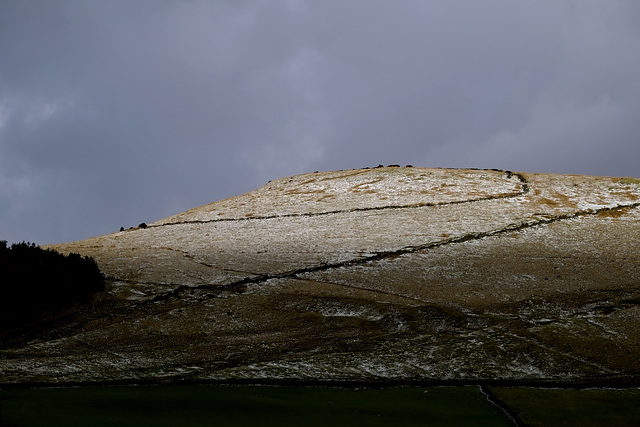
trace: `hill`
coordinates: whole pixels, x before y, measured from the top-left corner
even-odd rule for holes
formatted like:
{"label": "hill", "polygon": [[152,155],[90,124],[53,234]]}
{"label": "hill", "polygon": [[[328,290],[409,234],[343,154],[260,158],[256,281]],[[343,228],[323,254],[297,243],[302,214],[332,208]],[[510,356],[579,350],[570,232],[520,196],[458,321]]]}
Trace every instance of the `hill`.
{"label": "hill", "polygon": [[0,362],[3,383],[280,380],[389,381],[483,381],[567,383],[636,383],[640,368],[640,179],[519,173],[504,171],[389,167],[305,174],[273,181],[250,193],[202,206],[139,228],[51,247],[65,253],[73,252],[92,257],[107,276],[107,294],[93,306],[65,318],[44,334],[1,343]]}

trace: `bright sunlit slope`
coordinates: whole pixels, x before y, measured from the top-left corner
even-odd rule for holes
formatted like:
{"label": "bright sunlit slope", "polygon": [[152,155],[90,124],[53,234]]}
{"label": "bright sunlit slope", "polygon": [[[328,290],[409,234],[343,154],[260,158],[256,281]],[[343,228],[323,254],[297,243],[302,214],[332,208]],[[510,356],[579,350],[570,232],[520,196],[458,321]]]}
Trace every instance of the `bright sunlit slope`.
{"label": "bright sunlit slope", "polygon": [[640,183],[639,179],[520,173],[505,171],[391,167],[305,174],[276,180],[250,193],[202,206],[140,228],[52,247],[92,256],[109,278],[108,293],[88,312],[79,312],[35,342],[29,335],[0,350],[0,365],[6,382],[123,381],[273,379],[328,380],[474,380],[604,382],[636,381],[640,372],[640,261]]}

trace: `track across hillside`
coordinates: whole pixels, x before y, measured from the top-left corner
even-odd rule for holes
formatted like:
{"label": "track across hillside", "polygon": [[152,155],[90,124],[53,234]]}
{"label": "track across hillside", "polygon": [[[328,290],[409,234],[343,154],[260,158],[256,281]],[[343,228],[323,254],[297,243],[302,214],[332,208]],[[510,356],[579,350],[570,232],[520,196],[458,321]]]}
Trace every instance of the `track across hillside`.
{"label": "track across hillside", "polygon": [[5,384],[45,383],[228,382],[388,383],[559,384],[640,384],[640,327],[640,179],[520,173],[491,170],[452,170],[413,168],[382,168],[305,174],[276,180],[248,194],[206,205],[139,228],[52,247],[58,250],[92,256],[108,276],[108,292],[95,304],[56,322],[36,338],[26,333],[0,348],[0,366]]}
{"label": "track across hillside", "polygon": [[[209,285],[187,286],[179,285],[170,291],[156,296],[147,302],[152,303],[194,291],[209,290],[207,297],[233,292],[240,293],[245,291],[248,285],[257,284],[276,279],[292,279],[297,278],[306,273],[311,273],[359,265],[396,257],[454,244],[483,239],[492,236],[519,231],[585,216],[595,216],[604,213],[636,208],[640,207],[640,202],[636,202],[604,207],[596,209],[584,209],[569,213],[557,215],[548,215],[544,218],[528,219],[493,230],[468,233],[463,235],[450,237],[437,241],[408,246],[390,251],[378,251],[363,257],[332,263],[325,263],[293,270],[281,273],[254,275],[223,285]],[[516,176],[521,184],[521,190],[516,192],[448,202],[425,202],[406,205],[391,205],[375,207],[347,209],[307,213],[296,213],[281,215],[258,216],[246,218],[232,218],[161,223],[149,227],[167,227],[186,224],[202,224],[235,221],[259,221],[279,218],[312,217],[358,212],[396,210],[467,204],[490,200],[515,198],[527,194],[530,190],[530,184],[523,174],[500,170],[508,177]],[[203,263],[207,268],[212,265]],[[114,277],[113,280],[121,280]]]}

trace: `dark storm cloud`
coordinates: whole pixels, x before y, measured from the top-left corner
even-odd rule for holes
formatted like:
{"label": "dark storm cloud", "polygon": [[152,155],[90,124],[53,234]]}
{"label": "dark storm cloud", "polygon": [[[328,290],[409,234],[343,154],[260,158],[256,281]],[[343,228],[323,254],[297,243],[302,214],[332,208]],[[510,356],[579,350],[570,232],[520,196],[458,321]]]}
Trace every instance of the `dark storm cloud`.
{"label": "dark storm cloud", "polygon": [[489,167],[528,171],[638,176],[640,95],[640,8],[635,1],[419,1],[80,1],[0,2],[0,239],[44,243],[79,239],[158,219],[214,200],[249,191],[271,179],[301,172],[400,163],[428,166]]}

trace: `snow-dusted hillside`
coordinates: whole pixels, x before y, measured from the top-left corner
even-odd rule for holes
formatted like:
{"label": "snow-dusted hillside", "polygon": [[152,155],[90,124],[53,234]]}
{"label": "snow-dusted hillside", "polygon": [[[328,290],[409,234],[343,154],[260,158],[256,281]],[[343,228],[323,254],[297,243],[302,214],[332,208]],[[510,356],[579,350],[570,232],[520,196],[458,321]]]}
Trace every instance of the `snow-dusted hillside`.
{"label": "snow-dusted hillside", "polygon": [[394,167],[305,174],[273,181],[253,192],[199,207],[137,229],[55,246],[57,250],[92,255],[109,278],[109,294],[91,311],[80,313],[42,338],[0,350],[0,367],[4,382],[168,379],[225,380],[242,378],[261,379],[440,380],[444,379],[575,380],[634,378],[640,373],[638,320],[640,311],[640,179],[515,173],[506,171],[405,168]]}

